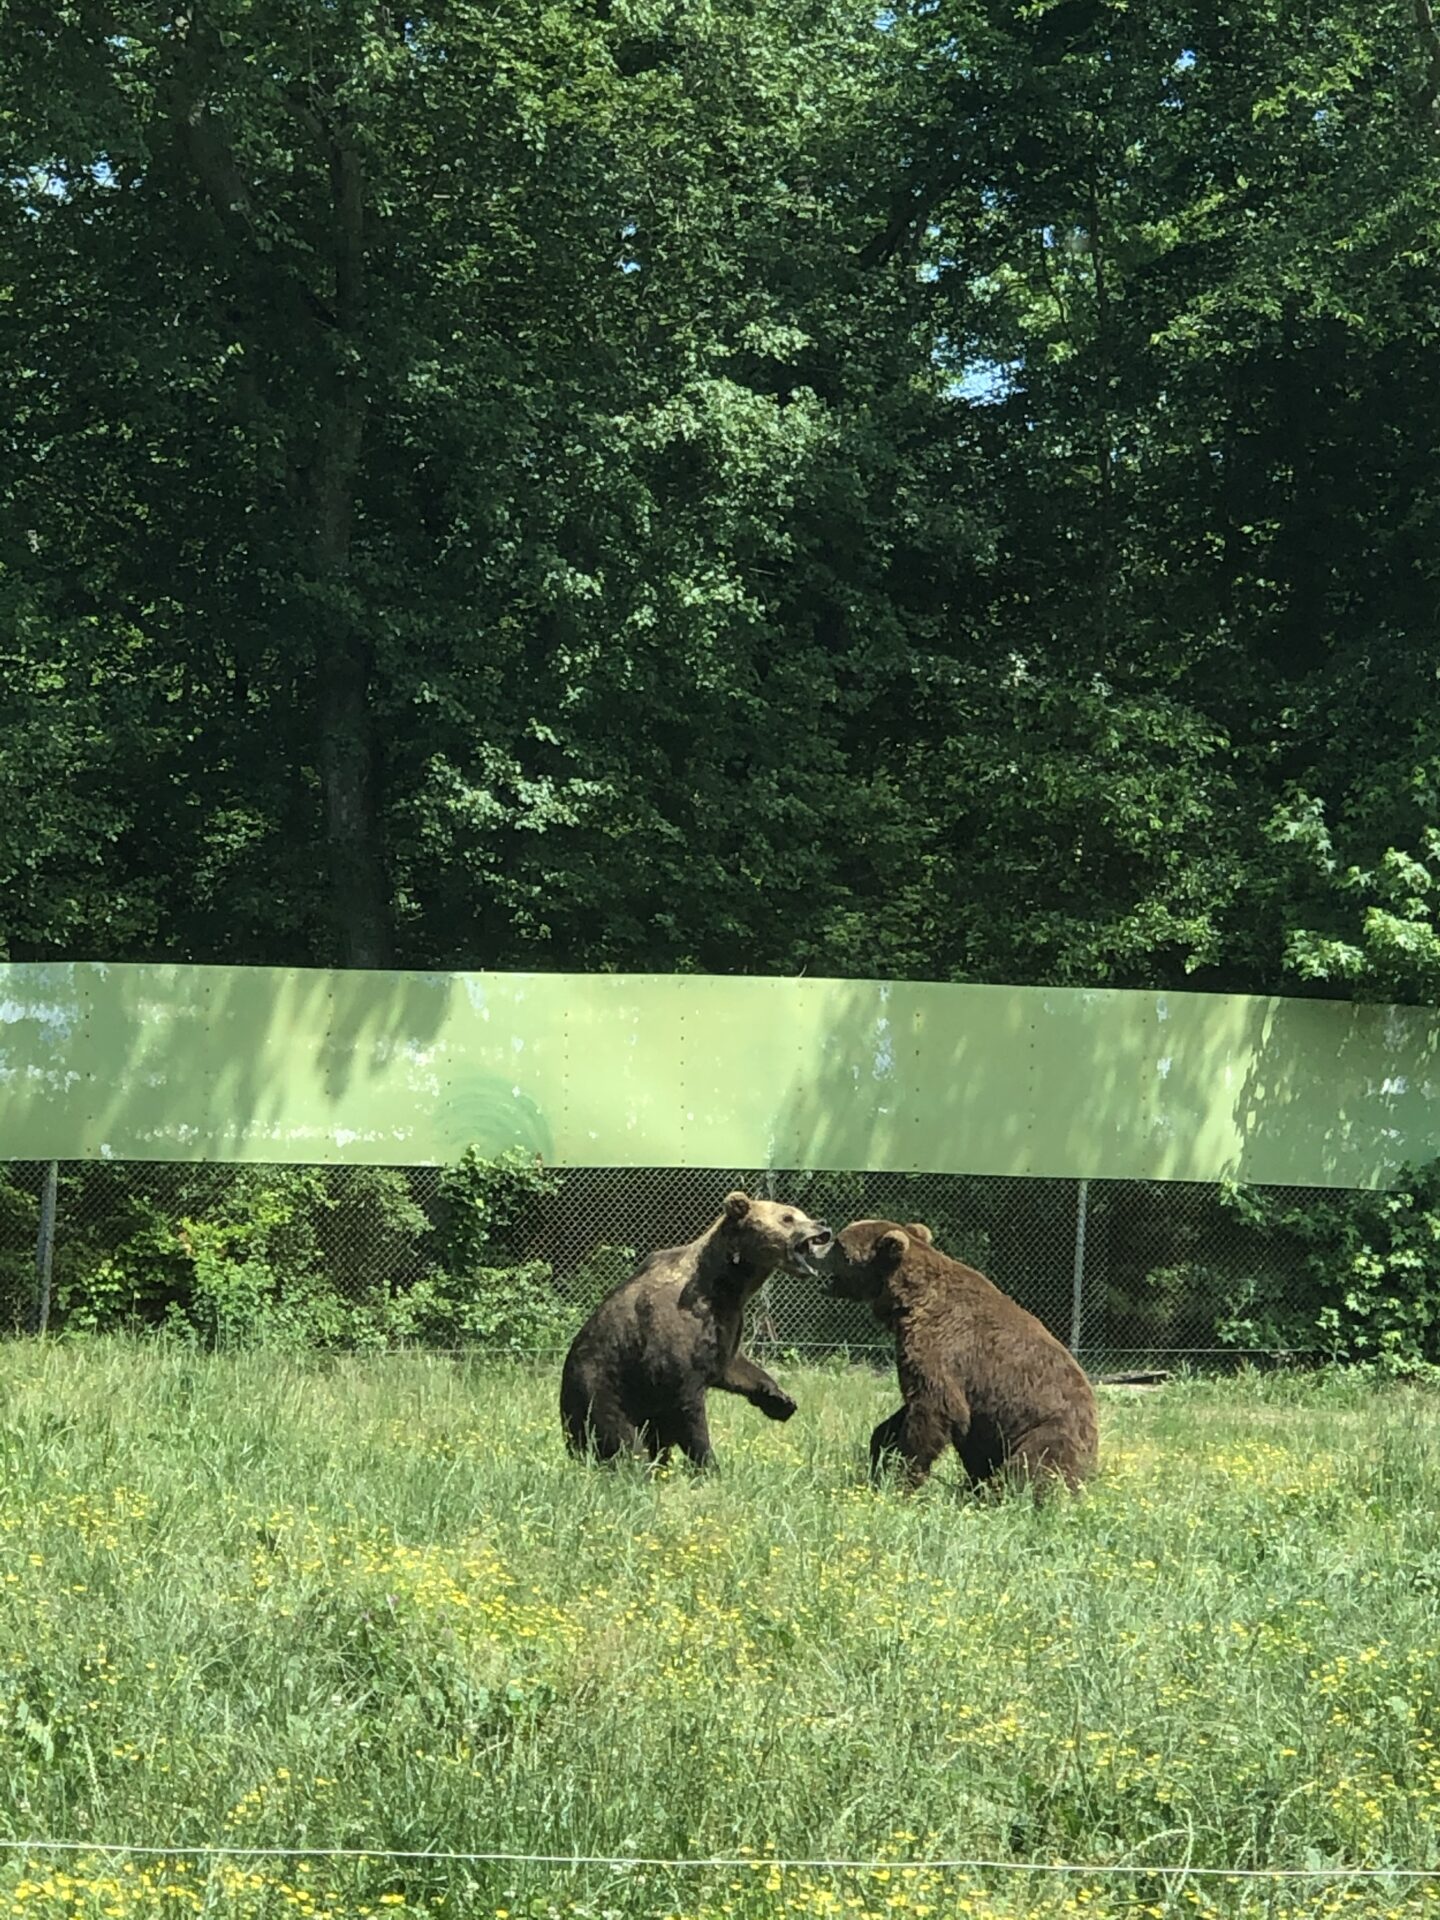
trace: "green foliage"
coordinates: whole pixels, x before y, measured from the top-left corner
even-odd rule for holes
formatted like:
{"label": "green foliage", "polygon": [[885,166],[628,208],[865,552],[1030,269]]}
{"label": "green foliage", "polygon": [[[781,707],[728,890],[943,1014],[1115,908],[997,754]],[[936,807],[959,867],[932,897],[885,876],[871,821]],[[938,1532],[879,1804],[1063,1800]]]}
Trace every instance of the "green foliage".
{"label": "green foliage", "polygon": [[172,1323],[194,1332],[203,1346],[217,1351],[260,1344],[272,1344],[275,1331],[273,1310],[277,1276],[261,1257],[236,1258],[235,1237],[217,1223],[183,1222],[181,1231],[188,1246],[193,1270],[187,1307],[172,1313]]}
{"label": "green foliage", "polygon": [[562,1180],[536,1157],[515,1149],[487,1161],[472,1145],[441,1177],[439,1192],[441,1214],[437,1236],[437,1255],[443,1267],[460,1274],[480,1267],[499,1253],[518,1253],[533,1222],[536,1203],[558,1194]]}
{"label": "green foliage", "polygon": [[1246,0],[1224,11],[999,0],[718,0],[689,8],[463,1],[431,13],[218,0],[171,17],[130,0],[96,14],[21,1],[0,38],[0,104],[10,157],[0,239],[0,953],[259,962],[790,972],[1433,996],[1440,982],[1440,738],[1432,625],[1440,567],[1440,353],[1430,265],[1440,236],[1435,24],[1406,0]]}
{"label": "green foliage", "polygon": [[175,1337],[215,1348],[246,1344],[385,1346],[413,1331],[406,1289],[426,1271],[430,1220],[411,1198],[405,1175],[389,1169],[328,1170],[257,1167],[160,1170],[147,1178],[138,1168],[69,1168],[62,1174],[61,1213],[67,1228],[57,1241],[54,1328],[67,1334],[90,1334],[122,1328],[162,1327]]}
{"label": "green foliage", "polygon": [[[564,1343],[599,1283],[629,1254],[601,1247],[562,1299],[548,1263],[529,1250],[539,1203],[558,1192],[558,1177],[517,1154],[486,1163],[472,1151],[442,1177],[439,1228],[414,1198],[406,1175],[391,1169],[67,1167],[62,1176],[52,1327],[69,1336],[148,1328],[201,1348],[386,1348],[407,1342],[488,1346],[514,1353]],[[34,1200],[8,1181],[0,1181],[0,1221],[12,1220],[19,1246],[34,1245]],[[16,1324],[26,1324],[34,1288],[33,1261],[17,1253],[10,1287]]]}
{"label": "green foliage", "polygon": [[561,1180],[534,1157],[515,1150],[486,1161],[473,1146],[441,1178],[436,1268],[412,1299],[417,1333],[432,1343],[476,1344],[491,1350],[518,1353],[565,1345],[579,1320],[556,1287],[550,1264],[527,1254],[527,1238],[533,1231],[537,1204],[560,1191]]}
{"label": "green foliage", "polygon": [[490,1352],[510,1354],[542,1353],[565,1347],[579,1324],[579,1317],[557,1290],[548,1264],[533,1261],[513,1266],[497,1267],[473,1266],[456,1276],[441,1268],[422,1284],[411,1302],[416,1332],[428,1345],[476,1345]]}
{"label": "green foliage", "polygon": [[36,1286],[35,1252],[39,1222],[39,1197],[16,1186],[7,1168],[0,1166],[0,1326],[7,1330],[26,1330],[31,1324]]}
{"label": "green foliage", "polygon": [[1440,1163],[1403,1171],[1393,1191],[1307,1196],[1303,1204],[1256,1189],[1230,1189],[1229,1205],[1256,1236],[1256,1277],[1231,1288],[1220,1338],[1235,1345],[1317,1351],[1333,1359],[1366,1363],[1387,1374],[1412,1375],[1440,1362]]}
{"label": "green foliage", "polygon": [[[175,1312],[193,1280],[193,1267],[182,1224],[152,1194],[142,1190],[117,1196],[118,1204],[100,1217],[86,1218],[79,1234],[57,1237],[52,1325],[57,1331],[86,1335],[155,1323]],[[62,1178],[60,1206],[73,1201],[84,1174],[67,1169],[70,1178]]]}

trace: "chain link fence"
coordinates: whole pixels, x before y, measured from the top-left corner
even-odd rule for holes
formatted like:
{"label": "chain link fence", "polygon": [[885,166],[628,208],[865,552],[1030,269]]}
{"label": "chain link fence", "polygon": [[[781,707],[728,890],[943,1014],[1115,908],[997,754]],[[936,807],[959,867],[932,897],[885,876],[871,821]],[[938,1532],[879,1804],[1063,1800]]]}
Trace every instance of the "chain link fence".
{"label": "chain link fence", "polygon": [[[1281,1348],[1255,1344],[1247,1301],[1289,1302],[1302,1323],[1307,1277],[1293,1253],[1247,1224],[1211,1184],[789,1171],[582,1168],[557,1172],[513,1213],[481,1271],[448,1278],[463,1299],[506,1284],[546,1295],[549,1313],[526,1350],[551,1351],[645,1251],[690,1240],[714,1218],[731,1187],[792,1202],[837,1227],[862,1216],[926,1222],[942,1249],[978,1267],[1038,1316],[1096,1374],[1189,1365],[1216,1368]],[[53,1180],[53,1260],[37,1259],[48,1223],[46,1163],[0,1165],[0,1327],[12,1332],[194,1322],[195,1297],[221,1271],[234,1293],[281,1311],[303,1299],[313,1337],[323,1345],[471,1344],[473,1329],[448,1340],[438,1321],[417,1335],[397,1310],[434,1284],[445,1244],[447,1191],[443,1170],[64,1162]],[[749,1340],[755,1353],[888,1363],[889,1340],[862,1306],[829,1298],[823,1284],[778,1275],[756,1300]],[[474,1316],[443,1323],[474,1329]]]}

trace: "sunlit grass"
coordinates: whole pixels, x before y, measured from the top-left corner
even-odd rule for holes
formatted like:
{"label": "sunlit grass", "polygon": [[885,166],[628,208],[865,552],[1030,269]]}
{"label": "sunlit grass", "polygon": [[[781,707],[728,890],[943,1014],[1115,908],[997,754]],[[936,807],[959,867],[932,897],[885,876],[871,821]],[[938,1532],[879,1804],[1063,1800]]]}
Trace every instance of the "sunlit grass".
{"label": "sunlit grass", "polygon": [[1103,1472],[1082,1501],[972,1503],[943,1475],[917,1497],[871,1492],[862,1479],[865,1440],[894,1388],[867,1373],[786,1373],[802,1412],[782,1427],[719,1395],[711,1401],[721,1468],[713,1477],[583,1469],[563,1456],[552,1373],[419,1358],[299,1362],[258,1356],[213,1359],[120,1345],[0,1350],[4,1461],[0,1489],[0,1832],[93,1842],[605,1855],[892,1859],[875,1874],[756,1866],[685,1871],[360,1860],[11,1855],[0,1867],[0,1909],[42,1916],[168,1913],[720,1915],[1388,1914],[1440,1906],[1427,1883],[1237,1883],[1173,1876],[1042,1878],[1014,1871],[910,1872],[904,1862],[937,1857],[1169,1867],[1440,1867],[1440,1405],[1418,1394],[1320,1378],[1191,1383],[1104,1399]]}

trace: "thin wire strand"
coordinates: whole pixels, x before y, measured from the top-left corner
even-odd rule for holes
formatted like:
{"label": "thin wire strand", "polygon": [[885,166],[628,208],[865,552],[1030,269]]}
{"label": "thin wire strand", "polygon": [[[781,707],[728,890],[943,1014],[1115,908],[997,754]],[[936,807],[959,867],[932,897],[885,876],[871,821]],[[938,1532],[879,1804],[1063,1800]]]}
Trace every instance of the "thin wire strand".
{"label": "thin wire strand", "polygon": [[1440,1880],[1440,1868],[1201,1867],[1183,1863],[1164,1864],[1043,1862],[977,1858],[898,1859],[784,1858],[757,1855],[680,1857],[628,1855],[550,1854],[503,1851],[406,1850],[377,1847],[341,1848],[306,1846],[247,1847],[221,1843],[166,1846],[37,1838],[25,1840],[0,1837],[0,1850],[165,1858],[221,1856],[236,1859],[318,1859],[420,1861],[442,1864],[485,1864],[607,1868],[619,1872],[636,1869],[846,1872],[899,1874],[978,1872],[1096,1877],[1111,1875],[1181,1879],[1353,1881]]}
{"label": "thin wire strand", "polygon": [[[518,1359],[547,1357],[569,1351],[565,1344],[513,1349],[487,1347],[481,1342],[460,1346],[415,1345],[341,1350],[346,1358],[369,1359],[451,1357],[471,1357],[496,1364]],[[1317,1349],[1264,1347],[1203,1347],[1163,1348],[1152,1346],[1129,1347],[1106,1345],[1103,1350],[1107,1357],[1140,1355],[1153,1359],[1157,1364],[1182,1361],[1189,1355],[1220,1354],[1235,1358],[1262,1356],[1280,1358],[1303,1357]],[[842,1354],[868,1352],[894,1354],[894,1343],[847,1341],[809,1342],[788,1340],[782,1337],[758,1336],[749,1341],[750,1348],[769,1348],[800,1353]],[[1091,1350],[1082,1345],[1081,1353]]]}

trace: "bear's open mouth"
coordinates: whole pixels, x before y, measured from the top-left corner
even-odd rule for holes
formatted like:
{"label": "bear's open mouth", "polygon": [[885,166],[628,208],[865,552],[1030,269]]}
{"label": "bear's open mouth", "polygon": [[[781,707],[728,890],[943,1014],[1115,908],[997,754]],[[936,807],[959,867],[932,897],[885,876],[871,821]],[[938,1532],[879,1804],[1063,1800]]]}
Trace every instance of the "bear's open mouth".
{"label": "bear's open mouth", "polygon": [[802,1277],[819,1278],[820,1274],[815,1262],[826,1256],[834,1242],[833,1232],[827,1227],[822,1226],[806,1238],[792,1245],[788,1254],[786,1264],[790,1272]]}

